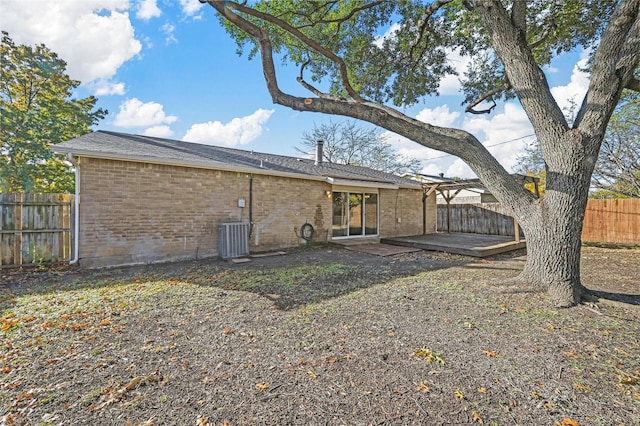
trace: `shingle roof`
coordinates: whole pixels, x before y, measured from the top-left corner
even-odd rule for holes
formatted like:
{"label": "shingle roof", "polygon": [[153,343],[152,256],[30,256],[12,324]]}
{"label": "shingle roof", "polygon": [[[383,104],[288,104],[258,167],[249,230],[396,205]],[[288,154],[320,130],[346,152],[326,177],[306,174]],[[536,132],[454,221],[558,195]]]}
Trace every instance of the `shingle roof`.
{"label": "shingle roof", "polygon": [[315,160],[242,150],[231,148],[185,142],[175,140],[107,131],[97,131],[53,146],[55,152],[70,153],[75,155],[179,165],[248,172],[270,175],[289,175],[318,180],[352,181],[356,181],[373,186],[393,185],[402,187],[421,188],[420,182],[364,167],[324,162],[316,165]]}

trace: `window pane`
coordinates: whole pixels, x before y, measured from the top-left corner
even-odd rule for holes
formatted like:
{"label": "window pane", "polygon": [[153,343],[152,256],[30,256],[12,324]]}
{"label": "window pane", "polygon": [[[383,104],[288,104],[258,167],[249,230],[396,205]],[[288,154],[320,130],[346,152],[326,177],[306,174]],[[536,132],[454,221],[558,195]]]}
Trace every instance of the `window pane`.
{"label": "window pane", "polygon": [[374,235],[378,234],[378,200],[377,202],[378,194],[368,193],[365,196],[365,235]]}
{"label": "window pane", "polygon": [[357,194],[349,194],[349,235],[351,236],[362,235],[363,233],[362,224],[363,226],[363,206],[362,204],[363,194],[359,193]]}
{"label": "window pane", "polygon": [[332,217],[333,215],[332,226],[332,234],[334,237],[347,236],[347,221],[348,197],[348,193],[344,192],[333,192],[332,210],[333,210]]}

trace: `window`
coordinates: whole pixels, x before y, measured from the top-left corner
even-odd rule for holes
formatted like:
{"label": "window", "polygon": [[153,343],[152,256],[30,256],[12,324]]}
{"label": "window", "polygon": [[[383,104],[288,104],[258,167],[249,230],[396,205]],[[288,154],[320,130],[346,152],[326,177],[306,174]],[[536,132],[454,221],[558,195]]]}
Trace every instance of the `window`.
{"label": "window", "polygon": [[343,191],[345,192],[333,192],[332,213],[333,217],[332,228],[332,237],[339,237],[372,236],[378,234],[378,194],[376,193]]}

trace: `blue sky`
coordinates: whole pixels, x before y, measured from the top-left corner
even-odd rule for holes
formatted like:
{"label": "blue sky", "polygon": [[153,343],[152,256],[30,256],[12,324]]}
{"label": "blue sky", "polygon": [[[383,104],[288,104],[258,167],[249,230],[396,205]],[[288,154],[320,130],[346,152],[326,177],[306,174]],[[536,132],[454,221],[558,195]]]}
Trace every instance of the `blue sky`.
{"label": "blue sky", "polygon": [[[303,132],[325,122],[346,120],[340,117],[298,112],[273,104],[267,92],[259,62],[236,55],[236,46],[220,26],[212,8],[195,0],[59,0],[55,2],[40,0],[0,0],[0,29],[7,31],[16,43],[29,44],[44,43],[68,63],[67,71],[71,77],[83,82],[76,96],[97,95],[99,107],[109,109],[109,116],[93,129],[112,130],[295,156]],[[440,87],[441,96],[429,99],[403,112],[431,124],[463,128],[476,135],[509,171],[516,163],[516,157],[526,143],[533,140],[532,131],[525,114],[516,102],[502,103],[489,115],[476,116],[464,113],[457,78],[447,78]],[[588,76],[580,72],[576,64],[584,59],[584,52],[574,52],[558,59],[546,70],[553,93],[561,106],[567,106],[572,98],[579,104],[587,88]],[[401,154],[422,159],[425,173],[434,174],[442,172],[449,176],[472,177],[472,173],[459,159],[420,146],[386,131],[384,136]],[[295,81],[298,70],[291,66],[278,70],[282,88],[304,96],[310,95]],[[466,62],[452,53],[451,62],[462,70]]]}

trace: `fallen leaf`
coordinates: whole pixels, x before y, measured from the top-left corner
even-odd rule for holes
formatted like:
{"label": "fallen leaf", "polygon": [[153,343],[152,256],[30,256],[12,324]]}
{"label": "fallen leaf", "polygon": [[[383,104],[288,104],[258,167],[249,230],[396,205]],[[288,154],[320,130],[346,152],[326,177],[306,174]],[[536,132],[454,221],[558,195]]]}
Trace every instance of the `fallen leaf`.
{"label": "fallen leaf", "polygon": [[465,397],[463,393],[462,395],[462,392],[457,389],[456,389],[454,393],[455,397],[459,400],[463,400]]}
{"label": "fallen leaf", "polygon": [[570,418],[565,418],[561,421],[560,426],[579,426],[579,423],[576,421]]}
{"label": "fallen leaf", "polygon": [[334,363],[338,361],[337,357],[333,356],[331,357],[329,357],[325,358],[324,362],[327,363]]}
{"label": "fallen leaf", "polygon": [[310,370],[309,369],[308,374],[311,379],[315,379],[317,378],[317,374],[312,370]]}
{"label": "fallen leaf", "polygon": [[417,388],[416,390],[417,390],[423,393],[428,393],[429,391],[429,389],[427,385],[427,381],[425,380],[423,380]]}
{"label": "fallen leaf", "polygon": [[257,383],[256,386],[257,389],[261,391],[264,391],[269,388],[269,384],[267,383]]}
{"label": "fallen leaf", "polygon": [[484,424],[484,422],[482,418],[476,410],[472,411],[472,417],[473,421],[478,423],[480,424]]}
{"label": "fallen leaf", "polygon": [[483,387],[479,388],[478,387],[478,392],[482,394],[486,393],[487,392],[487,388]]}
{"label": "fallen leaf", "polygon": [[446,364],[446,363],[439,353],[437,354],[427,348],[421,348],[415,351],[416,356],[424,358],[428,363],[437,362],[435,363]]}
{"label": "fallen leaf", "polygon": [[196,423],[196,426],[207,426],[210,424],[208,420],[206,418],[198,416]]}
{"label": "fallen leaf", "polygon": [[637,378],[624,373],[620,375],[620,383],[621,385],[632,386],[638,385],[640,382],[638,378]]}
{"label": "fallen leaf", "polygon": [[567,352],[563,351],[562,353],[566,356],[570,358],[577,359],[579,358],[579,356],[571,352]]}
{"label": "fallen leaf", "polygon": [[590,391],[590,387],[586,385],[579,383],[574,383],[573,385],[575,389],[585,392],[586,392]]}
{"label": "fallen leaf", "polygon": [[223,334],[226,335],[232,332],[232,327],[227,327],[223,330]]}
{"label": "fallen leaf", "polygon": [[153,416],[146,421],[141,424],[141,426],[153,426],[154,424],[155,416]]}
{"label": "fallen leaf", "polygon": [[490,350],[485,350],[484,349],[483,354],[489,357],[496,358],[499,356],[494,351]]}

